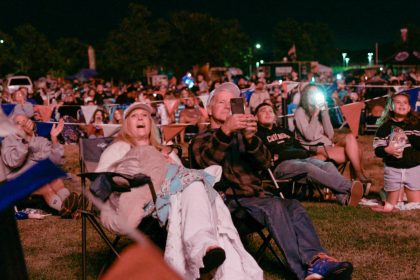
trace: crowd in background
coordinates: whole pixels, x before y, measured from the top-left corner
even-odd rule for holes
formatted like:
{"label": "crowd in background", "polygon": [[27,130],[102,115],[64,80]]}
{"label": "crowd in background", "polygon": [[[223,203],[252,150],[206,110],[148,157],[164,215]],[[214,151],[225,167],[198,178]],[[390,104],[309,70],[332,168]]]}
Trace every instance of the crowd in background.
{"label": "crowd in background", "polygon": [[[14,110],[24,114],[36,121],[41,120],[40,112],[32,110],[31,105],[49,105],[53,110],[50,121],[58,121],[61,117],[68,123],[83,123],[79,128],[70,130],[78,132],[76,137],[70,133],[74,139],[69,142],[76,142],[77,136],[87,137],[99,137],[104,135],[99,125],[110,123],[116,124],[121,123],[122,110],[128,105],[138,101],[152,106],[155,121],[159,126],[174,123],[189,123],[194,127],[193,132],[203,128],[208,119],[206,108],[209,93],[221,83],[227,81],[227,76],[214,81],[207,80],[205,75],[199,73],[195,77],[190,75],[178,80],[172,76],[168,83],[157,86],[144,85],[139,81],[131,83],[115,83],[98,79],[83,81],[49,77],[37,79],[32,95],[25,86],[14,92],[8,92],[6,87],[1,93],[1,104],[14,103],[19,105]],[[299,105],[302,88],[309,83],[321,84],[325,90],[325,98],[330,108],[388,94],[399,90],[412,88],[420,83],[414,71],[396,71],[389,68],[369,72],[356,70],[338,74],[334,77],[331,73],[319,75],[310,73],[303,79],[299,79],[298,73],[294,71],[280,79],[273,80],[265,79],[263,75],[253,75],[250,80],[244,76],[237,76],[232,79],[240,88],[249,111],[253,112],[258,105],[264,102],[272,104],[279,121],[285,127],[289,123],[282,116],[293,113],[295,108]],[[93,118],[87,124],[80,106],[94,105],[98,106]],[[343,118],[338,114],[331,114],[333,124],[336,128],[343,123]],[[379,118],[383,107],[371,109],[369,113]],[[181,142],[185,139],[182,133]]]}

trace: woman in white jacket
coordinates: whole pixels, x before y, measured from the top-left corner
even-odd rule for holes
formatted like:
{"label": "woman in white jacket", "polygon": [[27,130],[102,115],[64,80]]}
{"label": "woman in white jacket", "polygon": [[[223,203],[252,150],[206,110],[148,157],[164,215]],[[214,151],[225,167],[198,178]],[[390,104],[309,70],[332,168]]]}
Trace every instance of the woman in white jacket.
{"label": "woman in white jacket", "polygon": [[[221,168],[216,166],[206,169],[207,173],[200,171],[204,175],[200,178],[199,173],[184,168],[174,153],[170,152],[157,142],[156,129],[151,116],[151,109],[147,104],[134,103],[125,110],[122,128],[116,141],[107,148],[102,155],[96,172],[115,171],[115,163],[124,161],[124,157],[132,148],[150,145],[163,152],[168,160],[169,167],[163,170],[165,178],[164,183],[157,193],[158,217],[161,223],[167,221],[168,235],[165,252],[165,260],[186,279],[242,279],[262,279],[263,273],[254,260],[244,249],[237,232],[232,222],[229,211],[220,197],[214,189],[210,187],[205,178],[210,173],[215,177],[213,182],[219,180],[221,175]],[[101,214],[101,219],[106,227],[116,232],[120,229],[118,220],[130,221],[131,211],[139,211],[132,199],[140,190],[131,189],[133,191],[117,195],[111,195],[105,204],[116,211],[106,211]],[[175,191],[173,187],[182,180],[184,184]],[[167,175],[175,170],[178,175],[171,175]],[[173,168],[175,163],[179,164],[177,168]],[[139,159],[147,162],[151,159]],[[165,206],[165,198],[169,199]],[[143,205],[147,214],[147,206]],[[129,226],[136,227],[135,223]],[[138,217],[139,221],[143,217]]]}

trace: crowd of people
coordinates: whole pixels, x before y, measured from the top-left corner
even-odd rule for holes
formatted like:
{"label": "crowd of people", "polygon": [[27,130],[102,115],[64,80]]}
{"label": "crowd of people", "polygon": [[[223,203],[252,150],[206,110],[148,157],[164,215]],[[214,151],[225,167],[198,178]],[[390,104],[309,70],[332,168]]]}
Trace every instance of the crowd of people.
{"label": "crowd of people", "polygon": [[[352,133],[335,137],[329,105],[359,101],[365,98],[367,87],[360,86],[368,81],[379,81],[411,87],[417,83],[408,73],[395,76],[387,70],[377,72],[369,78],[365,75],[359,80],[336,80],[323,87],[316,84],[318,77],[309,76],[307,81],[298,81],[296,71],[282,80],[269,82],[262,78],[253,81],[240,77],[233,82],[219,81],[208,84],[203,74],[198,75],[195,84],[178,83],[175,77],[157,88],[143,87],[141,83],[113,85],[107,82],[93,80],[86,82],[45,79],[37,82],[37,88],[31,96],[24,86],[14,93],[2,92],[2,104],[15,104],[10,116],[20,132],[6,137],[1,144],[1,155],[9,177],[17,175],[38,160],[48,157],[58,164],[62,163],[63,143],[76,143],[78,137],[97,138],[104,136],[103,126],[110,123],[122,126],[113,142],[102,155],[96,172],[123,172],[128,164],[134,174],[143,172],[150,176],[157,187],[157,216],[161,225],[166,225],[168,235],[165,252],[165,260],[186,279],[263,279],[262,270],[244,248],[228,211],[240,206],[246,208],[252,218],[268,228],[275,241],[284,252],[289,268],[298,279],[351,279],[353,267],[350,262],[340,261],[330,256],[322,246],[311,220],[303,206],[297,200],[278,197],[262,187],[262,172],[271,168],[277,179],[291,178],[298,174],[304,174],[303,183],[311,181],[331,189],[337,202],[344,206],[356,207],[374,182],[365,175],[361,149]],[[384,159],[386,202],[373,210],[383,212],[394,211],[401,195],[405,192],[409,202],[420,203],[420,125],[417,113],[412,112],[408,95],[390,87],[385,89],[390,96],[379,121],[379,128],[373,144],[376,155]],[[112,193],[105,203],[108,210],[100,215],[104,226],[117,233],[125,233],[121,224],[135,228],[145,216],[151,214],[152,198],[140,188],[126,193]],[[158,126],[177,122],[189,124],[185,134],[181,134],[179,139],[181,143],[191,140],[190,157],[199,169],[188,169],[171,149],[167,148],[161,138]],[[65,189],[60,179],[45,186],[38,191],[50,207],[60,212],[64,205],[74,205],[79,198]],[[34,123],[42,119],[34,104],[50,106],[54,109],[50,121],[55,122],[48,137],[37,136]],[[283,117],[291,103],[296,105],[293,119],[294,131],[289,130]],[[337,169],[337,165],[348,161],[354,171],[354,178],[346,178]],[[243,100],[243,113],[232,113],[232,102],[235,98]],[[83,113],[82,106],[97,106],[90,121]],[[298,85],[289,91],[281,84],[295,81]]]}

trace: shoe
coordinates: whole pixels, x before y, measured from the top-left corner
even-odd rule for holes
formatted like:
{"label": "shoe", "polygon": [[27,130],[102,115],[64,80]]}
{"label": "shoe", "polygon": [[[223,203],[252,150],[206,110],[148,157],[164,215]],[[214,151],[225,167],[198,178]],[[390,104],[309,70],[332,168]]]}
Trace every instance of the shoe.
{"label": "shoe", "polygon": [[63,203],[62,207],[59,213],[61,217],[62,218],[67,219],[71,219],[73,216],[73,214],[76,210],[77,212],[79,201],[79,197],[77,193],[73,192],[63,201]]}
{"label": "shoe", "polygon": [[203,268],[200,268],[200,279],[212,279],[217,268],[225,261],[226,257],[225,251],[221,248],[220,247],[216,247],[208,250],[203,258],[203,262],[204,266]]}
{"label": "shoe", "polygon": [[328,279],[343,280],[351,279],[351,277],[353,270],[353,265],[349,262],[340,262],[331,257],[324,254],[320,254],[312,263],[309,267],[307,271],[307,275],[305,280],[324,279]]}
{"label": "shoe", "polygon": [[347,206],[353,207],[357,207],[360,201],[363,196],[364,189],[363,188],[363,184],[359,181],[356,180],[352,182],[352,185],[350,195],[347,202]]}

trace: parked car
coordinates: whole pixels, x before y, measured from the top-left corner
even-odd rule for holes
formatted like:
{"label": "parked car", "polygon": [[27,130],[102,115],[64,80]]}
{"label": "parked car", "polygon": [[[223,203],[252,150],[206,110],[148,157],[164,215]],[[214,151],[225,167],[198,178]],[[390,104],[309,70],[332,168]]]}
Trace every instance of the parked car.
{"label": "parked car", "polygon": [[32,94],[33,92],[33,84],[31,78],[27,76],[12,76],[5,78],[3,84],[3,88],[9,92],[9,93],[13,93],[21,87],[25,87],[28,89],[28,93]]}

